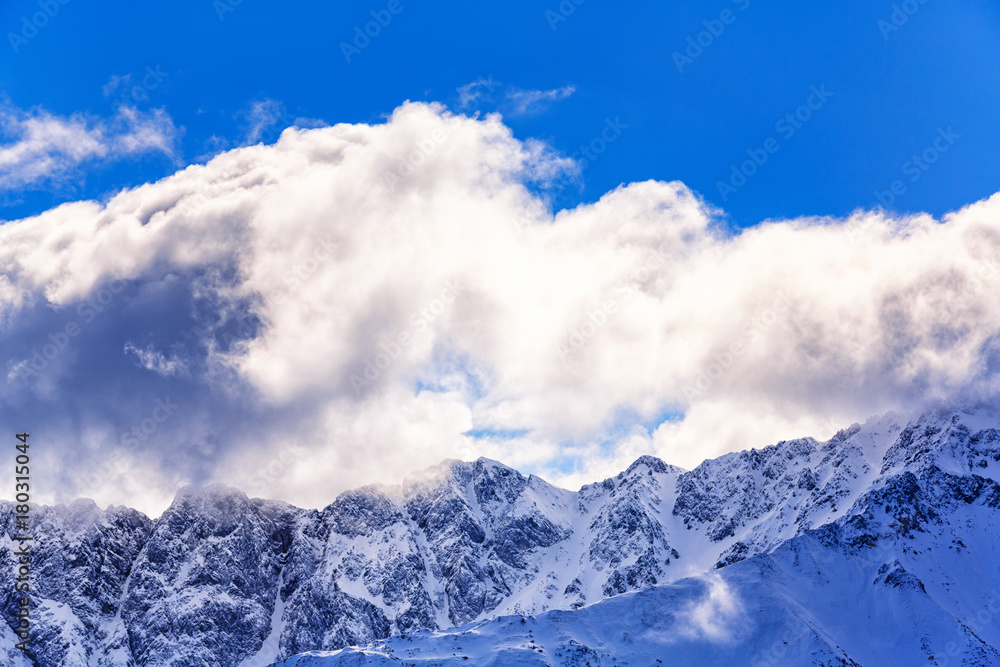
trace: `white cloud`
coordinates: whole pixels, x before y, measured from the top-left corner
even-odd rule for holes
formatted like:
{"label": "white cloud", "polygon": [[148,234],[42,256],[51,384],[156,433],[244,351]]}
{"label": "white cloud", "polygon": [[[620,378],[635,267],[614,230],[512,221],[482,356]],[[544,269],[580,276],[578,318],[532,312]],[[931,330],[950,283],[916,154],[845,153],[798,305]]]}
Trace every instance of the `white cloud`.
{"label": "white cloud", "polygon": [[182,360],[175,356],[168,358],[161,352],[155,349],[150,345],[144,348],[139,348],[129,340],[124,347],[124,352],[135,356],[141,367],[161,375],[167,376],[187,373],[187,364]]}
{"label": "white cloud", "polygon": [[281,121],[285,114],[283,104],[271,98],[251,103],[246,115],[248,125],[246,141],[251,144],[259,142],[265,131]]}
{"label": "white cloud", "polygon": [[565,86],[560,88],[548,90],[526,90],[515,88],[508,89],[506,95],[513,108],[513,113],[518,115],[539,112],[553,102],[568,98],[576,91],[574,86]]}
{"label": "white cloud", "polygon": [[[515,86],[507,86],[489,76],[477,80],[458,88],[458,106],[463,112],[470,113],[481,108],[486,104],[496,105],[510,115],[515,116],[540,112],[554,102],[568,98],[575,92],[575,86],[565,86],[560,88],[545,90],[522,89]],[[494,99],[494,92],[501,91],[499,100]]]}
{"label": "white cloud", "polygon": [[679,626],[677,630],[680,635],[692,640],[706,640],[720,643],[733,641],[741,626],[745,625],[745,614],[743,605],[738,596],[718,574],[713,573],[703,577],[708,589],[704,598],[691,604],[679,614]]}
{"label": "white cloud", "polygon": [[[243,478],[274,461],[280,444],[302,448],[261,493],[308,505],[327,503],[337,491],[376,479],[390,480],[446,457],[481,453],[576,482],[613,472],[645,450],[688,468],[705,457],[801,435],[828,436],[845,424],[888,409],[909,409],[926,401],[996,397],[1000,352],[1000,195],[939,219],[858,212],[845,220],[819,219],[772,222],[734,234],[725,231],[716,212],[680,183],[643,182],[621,187],[592,204],[553,214],[524,184],[571,168],[538,145],[518,142],[495,114],[479,120],[449,114],[437,105],[405,104],[384,125],[341,125],[315,130],[288,129],[276,144],[239,148],[152,184],[121,193],[105,205],[81,201],[0,227],[0,311],[8,322],[37,303],[73,304],[110,275],[141,282],[211,266],[233,270],[206,273],[192,289],[234,310],[248,303],[262,325],[253,337],[228,349],[216,346],[209,332],[199,332],[210,351],[208,382],[251,389],[266,408],[297,406],[304,416],[278,443],[227,442],[220,426],[217,476]],[[676,415],[652,433],[636,424],[658,422],[665,413]],[[497,434],[478,440],[461,435],[472,428]],[[453,298],[444,292],[453,281],[460,286]]]}
{"label": "white cloud", "polygon": [[129,85],[133,78],[131,74],[126,74],[124,75],[112,75],[107,83],[102,86],[102,93],[105,98],[109,98],[119,90]]}
{"label": "white cloud", "polygon": [[95,119],[78,114],[68,117],[58,116],[38,108],[26,112],[4,102],[0,107],[0,189],[13,189],[48,182],[58,182],[73,176],[83,164],[97,160],[113,161],[156,152],[173,157],[179,132],[163,109],[143,112],[129,106],[119,106],[115,116],[109,119]]}
{"label": "white cloud", "polygon": [[459,105],[462,110],[467,111],[478,108],[483,101],[492,101],[492,94],[497,88],[501,86],[500,82],[494,80],[492,76],[479,79],[463,86],[458,89],[459,97]]}
{"label": "white cloud", "polygon": [[243,137],[236,142],[213,134],[205,143],[206,152],[196,158],[198,162],[206,162],[220,153],[233,148],[261,143],[272,144],[286,128],[291,127],[311,129],[326,127],[328,124],[322,119],[291,115],[282,101],[267,98],[251,102],[248,106],[237,113],[236,117],[242,121]]}

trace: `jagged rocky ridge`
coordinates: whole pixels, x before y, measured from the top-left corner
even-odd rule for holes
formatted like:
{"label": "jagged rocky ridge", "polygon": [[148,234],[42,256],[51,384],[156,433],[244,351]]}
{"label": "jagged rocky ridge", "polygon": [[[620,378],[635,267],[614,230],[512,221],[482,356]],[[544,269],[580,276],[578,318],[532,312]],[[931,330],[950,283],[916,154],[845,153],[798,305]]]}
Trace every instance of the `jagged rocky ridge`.
{"label": "jagged rocky ridge", "polygon": [[[990,591],[1000,589],[996,513],[1000,497],[1000,417],[990,408],[927,413],[912,421],[891,415],[848,428],[824,444],[806,438],[709,460],[689,473],[644,456],[616,477],[571,493],[492,461],[446,462],[394,487],[368,487],[343,494],[321,512],[247,497],[223,486],[181,491],[170,508],[155,522],[126,507],[101,510],[88,501],[37,510],[35,655],[37,665],[264,665],[310,652],[369,645],[364,660],[389,660],[408,647],[407,660],[460,658],[453,646],[442,654],[441,642],[459,643],[468,629],[430,636],[420,630],[443,630],[472,622],[486,623],[473,634],[497,640],[479,648],[484,664],[497,658],[495,646],[516,647],[521,624],[497,617],[530,616],[548,644],[525,649],[534,658],[565,665],[577,653],[594,665],[632,650],[635,665],[650,655],[742,665],[792,632],[816,662],[780,661],[776,664],[919,664],[884,661],[885,655],[863,648],[864,628],[838,631],[816,605],[849,590],[873,619],[883,610],[894,623],[929,623],[912,656],[949,655],[941,637],[947,635],[967,664],[1000,664],[996,621],[984,628],[966,620],[991,604]],[[758,614],[722,613],[721,636],[745,645],[741,652],[703,628],[683,626],[684,612],[720,587],[744,609],[767,610],[776,620],[758,628]],[[12,562],[7,548],[0,557],[5,619],[12,626]],[[616,646],[622,631],[637,632],[631,600],[640,605],[651,629],[625,646]],[[353,664],[350,651],[331,656],[299,656],[287,664]],[[0,627],[0,657],[13,656],[13,633]],[[0,525],[12,535],[11,505],[0,503]],[[727,662],[718,645],[728,646],[745,661]],[[624,629],[609,622],[602,637],[594,618],[632,624]],[[515,664],[528,654],[514,652],[498,664]],[[587,625],[590,636],[576,637],[574,623]]]}

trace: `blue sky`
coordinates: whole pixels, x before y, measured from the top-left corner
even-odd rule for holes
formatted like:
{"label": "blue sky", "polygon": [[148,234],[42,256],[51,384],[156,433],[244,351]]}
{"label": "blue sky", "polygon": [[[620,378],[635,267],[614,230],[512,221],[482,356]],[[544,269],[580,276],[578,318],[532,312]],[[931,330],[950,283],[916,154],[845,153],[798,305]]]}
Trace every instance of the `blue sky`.
{"label": "blue sky", "polygon": [[1000,7],[974,0],[810,4],[751,0],[615,5],[594,0],[467,4],[405,0],[333,3],[208,0],[153,3],[11,0],[0,11],[0,294],[0,426],[33,432],[50,445],[40,467],[44,500],[83,496],[160,511],[179,484],[219,479],[256,493],[317,507],[360,482],[391,481],[447,457],[490,456],[569,485],[593,481],[650,452],[687,468],[720,453],[808,434],[822,436],[882,410],[918,408],[930,401],[995,400],[1000,370],[1000,308],[988,298],[1000,284],[1000,134],[995,129],[1000,87]]}
{"label": "blue sky", "polygon": [[[556,202],[562,207],[593,200],[617,184],[648,179],[680,180],[726,211],[738,227],[768,218],[843,214],[878,204],[874,194],[903,176],[903,164],[933,144],[939,128],[950,128],[962,138],[891,207],[942,214],[997,191],[1000,171],[992,168],[1000,143],[993,121],[1000,104],[1000,76],[992,66],[1000,57],[998,5],[984,1],[912,2],[913,15],[893,14],[899,2],[804,5],[790,2],[631,3],[626,7],[593,2],[478,3],[474,10],[462,3],[400,1],[398,14],[348,62],[341,45],[388,3],[314,3],[212,2],[64,4],[26,44],[9,36],[33,34],[23,21],[41,11],[37,1],[11,0],[0,11],[7,44],[0,51],[0,88],[15,107],[108,117],[122,100],[142,109],[163,107],[184,132],[175,161],[161,156],[103,166],[58,187],[6,194],[2,217],[13,220],[66,200],[95,197],[149,180],[246,140],[251,105],[269,100],[281,105],[265,142],[297,118],[329,122],[377,122],[405,99],[443,102],[460,111],[457,89],[490,76],[501,86],[480,108],[501,110],[518,138],[539,137],[569,156],[598,137],[607,119],[619,118],[628,129],[585,169],[584,188],[567,188]],[[752,178],[724,201],[717,185],[771,136],[781,148]],[[834,95],[787,141],[774,125],[809,99],[811,87],[825,85]],[[553,90],[572,86],[571,96],[519,115],[504,99],[507,89]],[[124,85],[108,98],[101,92],[113,76],[130,76],[133,85],[152,84],[135,95]],[[720,25],[700,53],[687,40]],[[696,58],[677,67],[676,53]]]}

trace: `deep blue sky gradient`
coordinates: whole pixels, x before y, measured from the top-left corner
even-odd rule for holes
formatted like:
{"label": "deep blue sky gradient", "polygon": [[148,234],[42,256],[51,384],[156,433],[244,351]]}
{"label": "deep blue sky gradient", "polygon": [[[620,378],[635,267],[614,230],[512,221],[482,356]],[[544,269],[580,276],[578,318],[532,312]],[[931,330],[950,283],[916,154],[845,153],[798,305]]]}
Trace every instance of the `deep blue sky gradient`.
{"label": "deep blue sky gradient", "polygon": [[[568,155],[598,136],[608,117],[629,125],[619,139],[585,169],[584,189],[568,188],[556,198],[559,208],[593,200],[621,183],[648,179],[681,180],[727,212],[736,226],[749,226],[767,218],[844,214],[878,204],[873,192],[888,190],[911,156],[932,145],[940,127],[961,136],[891,207],[903,211],[925,210],[938,215],[1000,191],[1000,135],[995,128],[1000,96],[1000,7],[984,0],[911,0],[912,15],[897,31],[884,29],[900,2],[821,3],[741,1],[608,3],[586,0],[552,29],[546,11],[559,11],[558,0],[466,3],[401,0],[402,11],[348,64],[339,47],[389,2],[370,0],[332,3],[244,0],[219,16],[219,0],[145,2],[70,0],[15,54],[8,35],[21,33],[23,18],[39,11],[38,0],[9,0],[0,6],[0,89],[11,105],[24,109],[40,106],[59,115],[113,116],[116,98],[106,99],[101,90],[113,74],[141,78],[149,66],[168,74],[143,100],[129,100],[141,109],[164,108],[184,131],[179,164],[159,156],[92,169],[69,183],[2,195],[0,219],[17,219],[67,200],[104,197],[119,189],[157,178],[244,140],[250,103],[270,99],[282,102],[288,116],[335,122],[379,122],[405,99],[443,102],[458,110],[458,87],[490,75],[505,87],[548,90],[572,84],[576,93],[535,114],[505,117],[519,138],[538,137]],[[752,178],[724,201],[716,184],[771,136],[781,145]],[[807,101],[811,87],[825,85],[834,95],[789,139],[782,138],[774,123]],[[731,23],[680,73],[673,57],[727,9]]]}

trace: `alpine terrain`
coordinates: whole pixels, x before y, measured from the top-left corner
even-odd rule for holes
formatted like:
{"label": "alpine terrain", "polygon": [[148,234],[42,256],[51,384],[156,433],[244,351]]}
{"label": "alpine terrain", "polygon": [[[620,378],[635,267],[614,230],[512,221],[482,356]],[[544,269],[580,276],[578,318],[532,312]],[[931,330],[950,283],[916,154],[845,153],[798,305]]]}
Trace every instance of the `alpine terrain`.
{"label": "alpine terrain", "polygon": [[569,492],[485,458],[472,462],[447,461],[393,486],[371,486],[344,493],[321,511],[301,509],[278,501],[254,499],[225,486],[181,490],[168,510],[155,520],[125,507],[100,508],[88,500],[34,509],[31,653],[15,649],[14,506],[0,502],[5,545],[0,558],[4,621],[0,626],[0,663],[13,666],[336,667],[351,665],[826,665],[831,666],[1000,665],[1000,410],[990,406],[928,411],[920,416],[883,415],[845,429],[825,443],[807,437],[719,457],[687,472],[646,455],[613,478]]}

